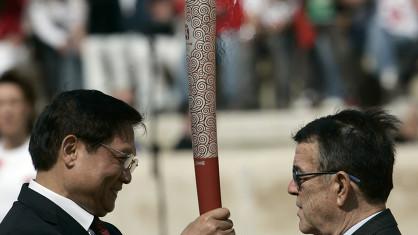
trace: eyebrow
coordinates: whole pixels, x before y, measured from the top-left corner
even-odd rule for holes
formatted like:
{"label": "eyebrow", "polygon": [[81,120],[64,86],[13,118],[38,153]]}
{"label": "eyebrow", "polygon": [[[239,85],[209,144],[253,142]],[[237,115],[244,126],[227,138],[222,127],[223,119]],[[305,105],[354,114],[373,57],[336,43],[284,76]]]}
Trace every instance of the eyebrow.
{"label": "eyebrow", "polygon": [[293,164],[293,168],[296,172],[297,170],[299,174],[303,174],[309,172],[309,171],[304,170],[298,166],[294,165]]}
{"label": "eyebrow", "polygon": [[129,154],[132,154],[136,152],[135,150],[129,147],[125,147],[127,148],[123,148],[122,150],[118,150],[118,151]]}
{"label": "eyebrow", "polygon": [[110,147],[113,149],[109,149],[118,154],[122,154],[121,153],[125,155],[129,154],[133,154],[136,155],[136,151],[132,151],[135,149],[133,148],[131,148],[127,146],[122,148],[123,149],[119,149],[115,147],[109,146]]}
{"label": "eyebrow", "polygon": [[126,145],[124,144],[118,147],[114,147],[109,144],[107,145],[111,146],[114,149],[121,152],[126,153],[135,153],[136,151],[136,150],[135,146],[130,147],[132,146],[127,144]]}

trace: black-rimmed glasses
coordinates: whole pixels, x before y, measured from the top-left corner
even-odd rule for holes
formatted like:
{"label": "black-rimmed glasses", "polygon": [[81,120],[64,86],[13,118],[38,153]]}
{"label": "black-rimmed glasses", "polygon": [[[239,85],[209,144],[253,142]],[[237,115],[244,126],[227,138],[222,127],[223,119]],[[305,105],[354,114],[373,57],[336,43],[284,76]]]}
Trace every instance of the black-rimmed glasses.
{"label": "black-rimmed glasses", "polygon": [[113,148],[108,145],[101,143],[100,145],[104,147],[108,150],[113,153],[112,155],[119,160],[121,160],[123,163],[123,168],[130,171],[130,173],[132,173],[138,165],[139,159],[140,158],[131,153],[125,153],[121,151],[117,150]]}
{"label": "black-rimmed glasses", "polygon": [[[312,177],[308,179],[304,179],[303,177],[314,176],[326,175],[331,174],[335,174],[339,171],[331,171],[319,172],[301,173],[296,169],[293,169],[292,174],[293,172],[293,181],[296,183],[298,191],[303,183],[313,178],[314,177]],[[359,183],[362,181],[358,178],[352,175],[348,174],[349,178],[354,182],[358,184]]]}

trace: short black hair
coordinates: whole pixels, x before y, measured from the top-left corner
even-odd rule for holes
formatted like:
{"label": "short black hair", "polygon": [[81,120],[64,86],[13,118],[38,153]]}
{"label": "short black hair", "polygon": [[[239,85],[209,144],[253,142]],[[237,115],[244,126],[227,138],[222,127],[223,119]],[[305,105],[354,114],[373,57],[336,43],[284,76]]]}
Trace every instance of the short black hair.
{"label": "short black hair", "polygon": [[99,91],[93,90],[74,90],[60,93],[43,111],[40,115],[33,129],[30,140],[29,149],[35,169],[40,170],[47,171],[56,163],[60,146],[63,139],[68,135],[73,134],[82,140],[86,145],[88,151],[95,151],[102,142],[111,141],[116,134],[121,134],[122,129],[128,125],[132,127],[138,125],[142,125],[143,117],[139,112],[124,102]]}
{"label": "short black hair", "polygon": [[319,171],[344,171],[359,178],[361,181],[358,186],[369,202],[374,203],[386,202],[387,199],[393,186],[393,180],[392,178],[395,152],[394,141],[395,134],[398,130],[398,126],[400,122],[395,116],[390,115],[382,110],[376,108],[363,111],[349,109],[341,111],[335,114],[316,119],[299,130],[292,138],[298,143],[305,142],[317,141],[319,148]]}
{"label": "short black hair", "polygon": [[7,84],[11,84],[19,88],[21,91],[24,97],[25,102],[27,103],[31,110],[31,113],[28,120],[27,127],[27,131],[29,134],[31,130],[36,116],[35,106],[36,104],[36,94],[33,85],[29,80],[29,79],[24,76],[23,73],[18,70],[14,69],[7,71],[1,75],[0,80],[0,85]]}

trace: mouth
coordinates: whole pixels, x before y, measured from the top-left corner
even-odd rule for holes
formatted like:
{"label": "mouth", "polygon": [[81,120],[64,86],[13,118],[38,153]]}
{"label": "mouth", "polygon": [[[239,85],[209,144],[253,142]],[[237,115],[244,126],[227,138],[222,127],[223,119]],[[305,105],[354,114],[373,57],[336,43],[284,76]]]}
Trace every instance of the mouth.
{"label": "mouth", "polygon": [[296,213],[297,217],[301,218],[300,217],[301,212],[302,214],[302,207],[298,205],[296,205],[298,209]]}
{"label": "mouth", "polygon": [[116,197],[117,197],[118,192],[122,189],[111,189],[112,194]]}

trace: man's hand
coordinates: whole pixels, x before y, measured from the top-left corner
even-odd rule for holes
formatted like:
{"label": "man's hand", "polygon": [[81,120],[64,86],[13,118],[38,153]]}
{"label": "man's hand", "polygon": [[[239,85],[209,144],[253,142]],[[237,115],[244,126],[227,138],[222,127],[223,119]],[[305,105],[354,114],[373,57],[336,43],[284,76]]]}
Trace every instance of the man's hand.
{"label": "man's hand", "polygon": [[200,216],[194,221],[188,225],[181,235],[235,235],[235,232],[233,228],[233,224],[232,220],[228,219],[230,217],[230,213],[228,209],[224,208],[219,208],[210,211]]}

